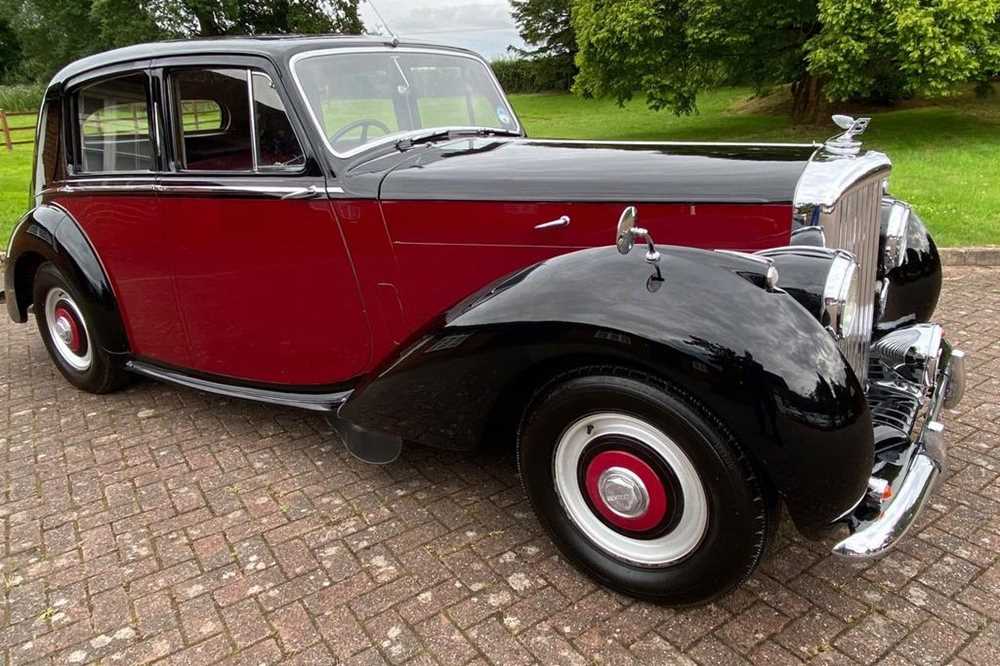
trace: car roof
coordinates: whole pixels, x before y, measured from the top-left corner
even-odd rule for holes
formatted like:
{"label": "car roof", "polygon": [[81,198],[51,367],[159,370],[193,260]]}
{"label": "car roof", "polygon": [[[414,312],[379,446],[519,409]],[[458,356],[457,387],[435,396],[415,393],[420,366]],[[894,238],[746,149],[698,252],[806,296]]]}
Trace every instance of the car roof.
{"label": "car roof", "polygon": [[71,78],[89,71],[112,65],[172,56],[211,55],[248,55],[263,56],[279,64],[297,52],[326,49],[372,46],[434,48],[481,57],[475,52],[462,48],[437,44],[396,40],[392,37],[376,36],[323,34],[319,35],[270,35],[169,40],[138,44],[111,50],[79,59],[65,66],[52,79],[50,86],[61,84]]}

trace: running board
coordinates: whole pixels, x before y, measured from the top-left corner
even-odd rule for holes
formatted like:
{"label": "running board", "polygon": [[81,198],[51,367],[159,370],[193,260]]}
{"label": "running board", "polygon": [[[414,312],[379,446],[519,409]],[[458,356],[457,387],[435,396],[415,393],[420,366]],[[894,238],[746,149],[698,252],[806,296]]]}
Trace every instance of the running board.
{"label": "running board", "polygon": [[193,389],[229,397],[320,412],[334,412],[351,396],[352,390],[330,393],[298,393],[239,386],[189,376],[173,370],[166,369],[139,361],[132,360],[126,363],[127,369],[138,374],[154,379]]}

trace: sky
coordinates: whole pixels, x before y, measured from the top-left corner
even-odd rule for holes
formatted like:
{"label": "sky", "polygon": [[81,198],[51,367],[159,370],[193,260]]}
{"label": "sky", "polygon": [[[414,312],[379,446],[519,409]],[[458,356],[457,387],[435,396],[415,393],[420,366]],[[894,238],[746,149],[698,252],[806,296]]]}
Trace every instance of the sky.
{"label": "sky", "polygon": [[513,45],[523,47],[524,43],[518,34],[511,13],[509,0],[360,0],[359,7],[360,14],[369,30],[380,23],[369,5],[371,1],[394,33],[401,38],[465,47],[473,50],[490,59],[506,55],[508,46]]}

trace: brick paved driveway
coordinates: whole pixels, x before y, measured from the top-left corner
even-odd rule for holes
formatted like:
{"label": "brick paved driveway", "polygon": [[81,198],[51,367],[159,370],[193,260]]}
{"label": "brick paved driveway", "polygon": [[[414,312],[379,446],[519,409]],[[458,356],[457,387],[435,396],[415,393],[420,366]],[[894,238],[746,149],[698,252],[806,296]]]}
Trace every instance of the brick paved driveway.
{"label": "brick paved driveway", "polygon": [[948,415],[952,471],[919,528],[891,557],[870,566],[847,565],[828,556],[826,545],[803,542],[786,523],[771,557],[748,585],[715,605],[679,613],[631,601],[598,588],[557,558],[527,506],[508,455],[458,456],[414,448],[389,468],[369,467],[350,459],[319,418],[144,382],[115,396],[95,397],[74,391],[52,368],[33,326],[0,326],[0,663],[138,663],[164,658],[184,665],[226,660],[249,664],[271,662],[445,663],[484,662],[716,663],[824,661],[873,663],[1000,663],[1000,270],[950,269],[941,317],[953,339],[972,354],[970,391],[961,412]]}

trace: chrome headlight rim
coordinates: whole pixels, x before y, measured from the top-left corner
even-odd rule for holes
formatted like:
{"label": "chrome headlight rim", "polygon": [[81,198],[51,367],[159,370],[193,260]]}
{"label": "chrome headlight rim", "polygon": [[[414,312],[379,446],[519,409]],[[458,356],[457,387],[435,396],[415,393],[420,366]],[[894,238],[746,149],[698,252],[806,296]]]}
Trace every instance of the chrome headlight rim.
{"label": "chrome headlight rim", "polygon": [[858,264],[853,254],[843,250],[836,250],[828,272],[823,293],[823,323],[838,341],[845,339],[850,332],[853,321],[857,314],[859,296],[857,292],[860,273]]}

